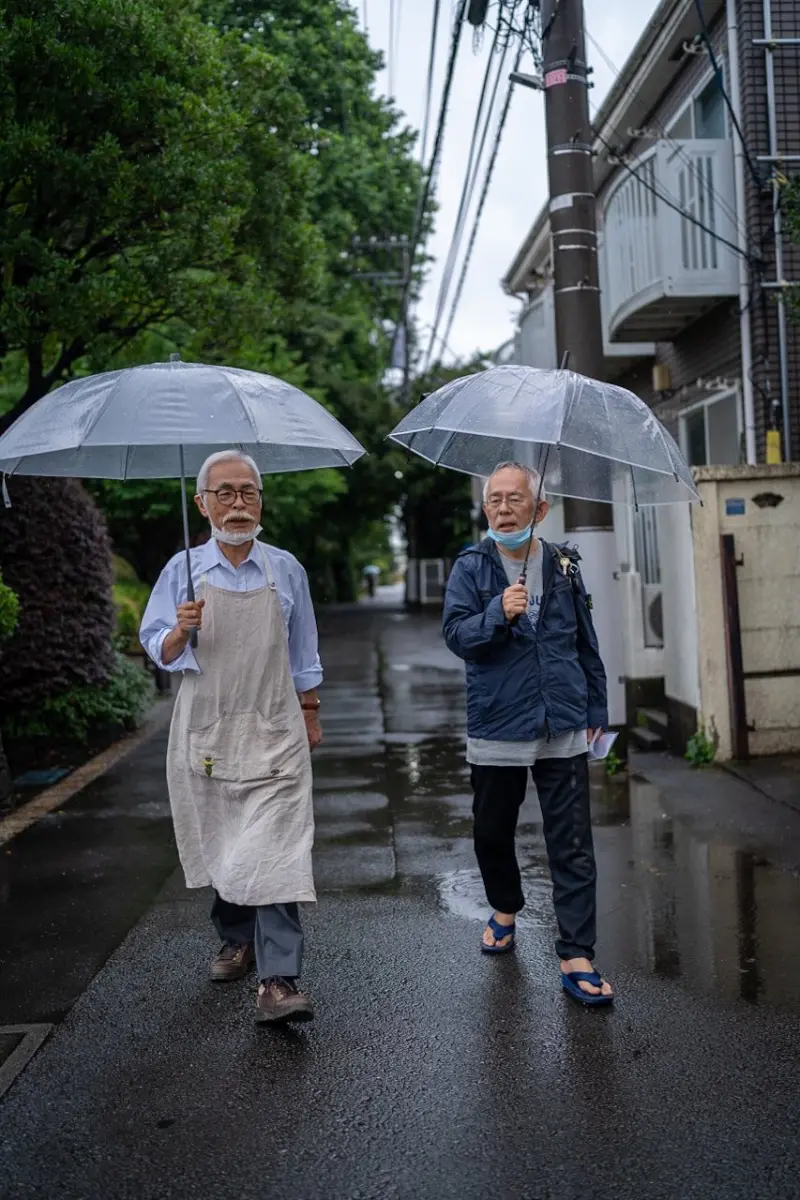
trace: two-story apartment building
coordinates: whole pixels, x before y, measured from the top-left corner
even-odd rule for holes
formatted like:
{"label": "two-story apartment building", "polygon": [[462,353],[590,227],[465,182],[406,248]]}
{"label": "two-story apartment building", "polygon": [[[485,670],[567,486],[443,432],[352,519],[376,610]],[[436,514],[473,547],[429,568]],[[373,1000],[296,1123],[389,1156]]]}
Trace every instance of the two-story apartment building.
{"label": "two-story apartment building", "polygon": [[[785,285],[800,281],[800,250],[790,244],[781,225],[781,183],[800,169],[800,10],[796,0],[701,0],[701,16],[694,0],[662,0],[593,122],[600,278],[606,377],[642,396],[679,441],[691,465],[761,462],[776,453],[776,439],[784,458],[800,458],[800,332],[784,303]],[[629,711],[642,702],[669,712],[669,743],[681,750],[696,726],[698,646],[692,638],[694,575],[687,510],[616,509],[620,585],[624,600]],[[518,362],[545,367],[556,366],[551,242],[547,207],[538,217],[502,281],[507,292],[523,299],[514,349]]]}

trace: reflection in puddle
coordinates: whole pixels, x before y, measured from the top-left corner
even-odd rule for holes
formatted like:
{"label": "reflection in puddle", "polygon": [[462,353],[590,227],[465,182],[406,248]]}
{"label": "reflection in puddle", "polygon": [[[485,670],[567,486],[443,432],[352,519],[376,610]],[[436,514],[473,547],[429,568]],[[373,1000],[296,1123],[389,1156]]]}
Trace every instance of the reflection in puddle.
{"label": "reflection in puddle", "polygon": [[[691,989],[727,1001],[795,1006],[800,982],[800,878],[764,858],[721,841],[705,840],[694,833],[689,822],[669,818],[657,788],[635,779],[626,790],[630,825],[609,829],[608,812],[597,804],[596,842],[599,873],[598,906],[601,953],[611,949],[615,963],[666,980],[683,980]],[[539,816],[535,808],[524,810],[528,819],[521,822],[517,842],[526,903],[518,924],[542,930],[547,946],[554,927],[550,880]],[[457,868],[435,876],[438,901],[448,911],[469,920],[485,921],[488,907],[478,869],[462,860]],[[621,806],[618,785],[615,804],[619,813]]]}
{"label": "reflection in puddle", "polygon": [[[486,899],[480,874],[476,866],[474,870],[462,869],[447,873],[436,880],[440,903],[447,911],[471,920],[485,922],[490,911]],[[550,881],[545,862],[521,871],[522,883],[527,905],[517,918],[517,924],[523,927],[541,926],[550,929],[553,925],[553,918]]]}
{"label": "reflection in puddle", "polygon": [[694,835],[686,822],[670,820],[665,814],[658,791],[648,783],[634,780],[631,786],[631,823],[633,838],[638,951],[651,971],[660,977],[689,977],[694,987],[730,1000],[738,998],[754,1003],[796,1003],[800,979],[800,878],[763,858],[721,841],[705,841]]}

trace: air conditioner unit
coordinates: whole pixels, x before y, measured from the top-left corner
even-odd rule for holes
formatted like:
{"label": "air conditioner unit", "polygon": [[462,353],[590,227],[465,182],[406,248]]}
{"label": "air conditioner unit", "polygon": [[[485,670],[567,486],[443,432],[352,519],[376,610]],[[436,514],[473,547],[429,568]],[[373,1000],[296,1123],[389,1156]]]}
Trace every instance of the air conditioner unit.
{"label": "air conditioner unit", "polygon": [[661,584],[642,584],[643,621],[644,629],[644,642],[646,647],[655,649],[662,648],[664,644],[663,627],[663,605]]}
{"label": "air conditioner unit", "polygon": [[420,601],[421,605],[441,606],[444,598],[445,566],[443,559],[420,560],[419,578],[420,582]]}

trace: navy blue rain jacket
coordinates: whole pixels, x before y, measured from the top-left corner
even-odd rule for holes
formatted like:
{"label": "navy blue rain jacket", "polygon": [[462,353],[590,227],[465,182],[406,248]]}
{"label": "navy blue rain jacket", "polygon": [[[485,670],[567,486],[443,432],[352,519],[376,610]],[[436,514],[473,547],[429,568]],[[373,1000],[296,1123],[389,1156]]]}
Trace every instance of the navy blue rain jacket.
{"label": "navy blue rain jacket", "polygon": [[565,577],[558,563],[565,550],[543,541],[543,596],[536,632],[525,614],[512,627],[503,613],[502,596],[509,583],[495,543],[488,539],[462,552],[454,563],[446,589],[443,623],[447,647],[466,662],[468,733],[470,737],[504,741],[525,741],[544,736],[557,736],[571,730],[608,727],[606,678],[592,621],[588,597],[579,574]]}

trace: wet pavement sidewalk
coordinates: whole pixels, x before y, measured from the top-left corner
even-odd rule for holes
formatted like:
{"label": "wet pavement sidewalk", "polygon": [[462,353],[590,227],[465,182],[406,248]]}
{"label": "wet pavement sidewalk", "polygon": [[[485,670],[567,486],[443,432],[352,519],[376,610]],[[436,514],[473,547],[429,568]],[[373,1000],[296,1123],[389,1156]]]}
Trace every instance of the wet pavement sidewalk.
{"label": "wet pavement sidewalk", "polygon": [[221,1199],[286,1195],[308,1200],[548,1199],[575,1200],[585,1195],[751,1198],[797,1195],[800,1154],[796,1136],[800,966],[800,816],[730,776],[660,759],[640,763],[651,778],[612,783],[595,773],[594,822],[600,881],[600,963],[619,991],[613,1012],[583,1012],[561,996],[552,948],[554,930],[540,816],[533,791],[523,812],[519,844],[527,897],[516,956],[493,961],[477,953],[485,906],[470,843],[470,796],[463,756],[463,669],[442,644],[435,619],[376,604],[327,612],[322,616],[325,743],[315,760],[319,907],[308,914],[308,986],[317,1000],[318,1020],[298,1033],[257,1029],[252,1022],[254,981],[216,988],[207,983],[207,962],[215,948],[206,893],[187,893],[174,866],[163,778],[163,736],[142,748],[65,808],[12,842],[0,898],[4,931],[25,930],[0,949],[0,1021],[56,1021],[57,1029],[0,1102],[0,1197]]}

